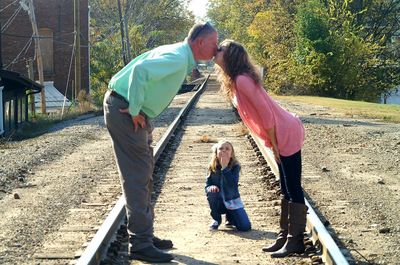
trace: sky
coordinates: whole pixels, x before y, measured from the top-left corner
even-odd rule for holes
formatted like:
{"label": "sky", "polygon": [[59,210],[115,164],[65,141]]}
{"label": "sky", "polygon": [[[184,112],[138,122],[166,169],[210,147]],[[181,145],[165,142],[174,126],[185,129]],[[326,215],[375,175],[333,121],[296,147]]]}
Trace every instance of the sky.
{"label": "sky", "polygon": [[190,2],[188,8],[193,12],[196,17],[196,20],[202,21],[206,14],[206,6],[208,2],[207,0],[189,0]]}

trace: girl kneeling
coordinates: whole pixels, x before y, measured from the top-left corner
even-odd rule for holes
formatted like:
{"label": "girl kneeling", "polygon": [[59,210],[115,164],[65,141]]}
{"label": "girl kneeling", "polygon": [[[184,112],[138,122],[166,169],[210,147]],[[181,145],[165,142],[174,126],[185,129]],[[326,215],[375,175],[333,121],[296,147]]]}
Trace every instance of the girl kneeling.
{"label": "girl kneeling", "polygon": [[207,199],[211,210],[211,214],[213,221],[210,226],[210,230],[217,230],[222,221],[221,214],[226,214],[226,226],[235,226],[240,231],[247,231],[251,229],[251,225],[239,193],[238,187],[240,168],[240,163],[236,160],[233,147],[231,143],[227,141],[221,141],[212,147],[212,156],[209,167],[205,190],[207,195]]}

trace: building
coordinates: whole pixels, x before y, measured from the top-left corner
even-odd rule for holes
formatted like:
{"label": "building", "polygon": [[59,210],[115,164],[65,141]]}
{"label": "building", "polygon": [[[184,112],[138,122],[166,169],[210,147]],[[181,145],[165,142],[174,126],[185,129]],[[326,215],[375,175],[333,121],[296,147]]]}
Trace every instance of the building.
{"label": "building", "polygon": [[[73,85],[75,77],[73,52],[74,40],[74,1],[70,0],[33,0],[37,25],[40,37],[40,44],[42,53],[44,73],[44,81],[48,81],[53,82],[54,87],[63,95],[67,95],[70,100],[73,96]],[[3,30],[1,36],[1,41],[3,69],[20,73],[23,76],[28,77],[27,62],[30,60],[34,61],[34,45],[32,24],[26,8],[23,3],[28,1],[0,0],[0,20]],[[81,58],[81,88],[89,92],[89,50],[88,46],[89,34],[88,7],[88,0],[77,0],[80,4]],[[35,60],[33,64],[34,72],[34,80],[39,80],[38,73]]]}
{"label": "building", "polygon": [[5,70],[0,70],[0,136],[5,135],[9,135],[14,132],[29,120],[28,109],[28,99],[29,95],[39,93],[43,87],[39,84],[31,80],[20,75],[19,73]]}

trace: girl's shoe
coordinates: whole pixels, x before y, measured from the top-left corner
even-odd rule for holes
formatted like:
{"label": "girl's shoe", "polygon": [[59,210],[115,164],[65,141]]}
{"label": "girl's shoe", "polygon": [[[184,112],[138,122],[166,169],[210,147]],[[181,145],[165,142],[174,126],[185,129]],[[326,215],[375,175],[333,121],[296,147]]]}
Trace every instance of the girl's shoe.
{"label": "girl's shoe", "polygon": [[212,231],[218,230],[219,224],[217,221],[213,221],[209,227],[209,230]]}
{"label": "girl's shoe", "polygon": [[232,222],[227,220],[225,223],[225,227],[229,228],[233,228],[234,226]]}

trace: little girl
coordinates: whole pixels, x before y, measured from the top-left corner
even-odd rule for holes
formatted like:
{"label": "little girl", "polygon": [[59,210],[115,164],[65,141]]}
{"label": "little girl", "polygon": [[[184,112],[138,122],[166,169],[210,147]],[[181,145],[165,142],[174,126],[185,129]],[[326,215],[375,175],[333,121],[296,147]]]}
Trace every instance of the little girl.
{"label": "little girl", "polygon": [[236,160],[233,147],[231,143],[227,141],[220,141],[212,147],[212,156],[208,170],[209,172],[207,177],[205,190],[211,211],[211,215],[214,220],[210,226],[210,230],[217,230],[221,222],[221,214],[226,214],[226,225],[233,225],[240,231],[247,231],[251,229],[251,224],[248,217],[239,194],[238,185],[240,169],[240,163]]}

